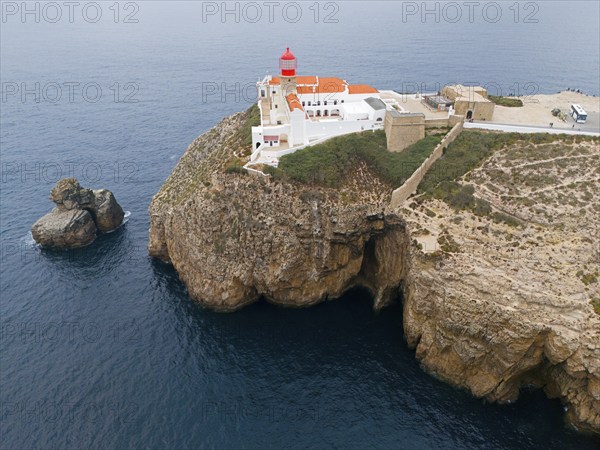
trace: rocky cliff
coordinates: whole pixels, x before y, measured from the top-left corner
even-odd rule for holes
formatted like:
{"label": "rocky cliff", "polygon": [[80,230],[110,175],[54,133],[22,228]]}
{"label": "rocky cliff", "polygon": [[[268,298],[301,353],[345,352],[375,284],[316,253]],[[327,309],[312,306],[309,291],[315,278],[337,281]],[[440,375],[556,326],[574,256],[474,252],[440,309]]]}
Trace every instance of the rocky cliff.
{"label": "rocky cliff", "polygon": [[149,249],[150,255],[169,261],[174,265],[193,298],[210,307],[221,310],[235,310],[262,297],[276,304],[292,306],[307,306],[339,296],[351,287],[362,286],[371,290],[378,308],[398,295],[398,288],[405,274],[408,237],[404,222],[397,216],[383,211],[390,196],[383,186],[366,191],[361,188],[362,178],[370,178],[367,170],[342,189],[315,189],[273,181],[265,177],[239,174],[227,169],[239,144],[235,139],[235,133],[247,119],[247,112],[229,118],[198,139],[190,146],[172,174],[154,198],[150,207],[151,223]]}
{"label": "rocky cliff", "polygon": [[[191,297],[209,307],[230,312],[263,297],[277,305],[306,306],[337,297],[352,286],[364,286],[372,292],[376,309],[404,293],[404,328],[407,339],[426,370],[481,397],[502,402],[515,400],[523,385],[543,387],[550,396],[560,397],[568,406],[568,418],[579,428],[600,431],[600,395],[599,322],[589,302],[590,293],[563,290],[556,282],[557,262],[535,257],[521,273],[499,255],[489,251],[484,244],[494,241],[494,233],[488,234],[479,252],[459,252],[447,244],[444,251],[427,251],[416,241],[453,233],[459,243],[479,236],[461,220],[450,221],[456,214],[447,204],[431,199],[432,204],[392,211],[387,208],[392,190],[363,166],[339,189],[318,188],[239,173],[237,159],[243,145],[243,130],[248,126],[249,113],[240,113],[228,118],[192,143],[149,207],[151,219],[149,254],[172,263],[187,287]],[[550,289],[531,274],[542,275],[557,287]],[[422,211],[436,207],[436,222]],[[451,223],[451,229],[441,229],[446,222]],[[527,239],[535,240],[530,229]],[[425,236],[424,226],[432,228]]]}
{"label": "rocky cliff", "polygon": [[[593,310],[599,306],[598,262],[600,257],[597,230],[600,190],[598,141],[568,139],[541,144],[518,142],[498,150],[479,167],[460,178],[458,184],[461,188],[455,198],[445,201],[425,195],[406,205],[401,212],[417,245],[412,247],[412,265],[404,305],[404,329],[409,345],[416,348],[416,355],[427,369],[441,378],[492,401],[509,402],[517,399],[521,387],[528,385],[543,388],[549,397],[561,398],[565,404],[569,421],[579,429],[600,432],[600,316]],[[474,208],[465,207],[470,201]]]}

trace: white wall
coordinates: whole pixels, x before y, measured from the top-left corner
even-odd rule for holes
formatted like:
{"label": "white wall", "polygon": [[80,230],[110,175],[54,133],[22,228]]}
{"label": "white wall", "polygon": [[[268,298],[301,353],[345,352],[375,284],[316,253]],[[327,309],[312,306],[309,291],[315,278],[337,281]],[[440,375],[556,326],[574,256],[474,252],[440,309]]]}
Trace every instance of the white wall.
{"label": "white wall", "polygon": [[302,145],[308,143],[308,138],[306,134],[306,125],[307,121],[305,118],[305,112],[299,109],[296,109],[290,113],[290,127],[291,133],[288,137],[290,147],[295,146]]}

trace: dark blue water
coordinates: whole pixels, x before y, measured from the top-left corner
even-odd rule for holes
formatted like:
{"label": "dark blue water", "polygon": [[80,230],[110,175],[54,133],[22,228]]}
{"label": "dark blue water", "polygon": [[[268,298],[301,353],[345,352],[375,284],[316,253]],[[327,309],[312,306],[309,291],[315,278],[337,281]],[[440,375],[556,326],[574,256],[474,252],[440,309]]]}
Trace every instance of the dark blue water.
{"label": "dark blue water", "polygon": [[[48,23],[49,9],[39,22],[7,16],[1,27],[1,75],[3,86],[0,135],[2,174],[0,202],[1,247],[0,440],[1,448],[236,447],[593,448],[599,444],[564,427],[562,406],[538,393],[525,393],[514,406],[489,405],[426,375],[404,343],[399,306],[373,315],[367,294],[353,291],[341,300],[304,310],[287,310],[260,303],[233,314],[215,314],[192,303],[171,267],[147,258],[148,204],[188,144],[224,116],[247,107],[251,99],[241,88],[276,69],[277,57],[286,45],[298,55],[302,73],[339,76],[397,90],[415,83],[433,90],[437,83],[458,81],[500,86],[506,94],[532,84],[542,93],[573,87],[598,95],[599,39],[598,2],[539,4],[538,24],[514,23],[509,3],[502,3],[503,19],[492,24],[475,15],[474,23],[410,19],[404,24],[399,3],[338,3],[337,23],[324,23],[324,2],[316,25],[310,3],[302,4],[303,17],[297,24],[284,21],[281,14],[254,24],[230,17],[203,22],[201,3],[138,2],[137,23],[123,23],[124,3],[116,24],[110,2],[101,2],[102,20],[89,24],[77,10],[73,22]],[[30,244],[29,226],[52,207],[46,197],[55,181],[63,176],[76,176],[85,186],[110,188],[130,215],[127,225],[84,249],[62,253],[40,251]],[[70,97],[67,83],[78,83]],[[31,90],[23,97],[14,88]]]}

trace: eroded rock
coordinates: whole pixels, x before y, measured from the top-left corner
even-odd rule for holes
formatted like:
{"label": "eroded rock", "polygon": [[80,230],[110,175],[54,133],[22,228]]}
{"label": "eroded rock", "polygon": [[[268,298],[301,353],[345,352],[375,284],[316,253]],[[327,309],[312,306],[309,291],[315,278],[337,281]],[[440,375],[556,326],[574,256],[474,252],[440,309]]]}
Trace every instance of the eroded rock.
{"label": "eroded rock", "polygon": [[85,246],[93,242],[96,236],[96,227],[91,215],[88,211],[80,209],[61,210],[57,207],[34,223],[31,230],[34,240],[42,246],[46,248],[75,248]]}
{"label": "eroded rock", "polygon": [[58,181],[52,190],[49,198],[57,205],[52,211],[41,218],[32,226],[32,236],[37,243],[46,248],[75,248],[87,245],[95,239],[97,232],[107,232],[115,230],[123,223],[124,213],[111,191],[104,189],[95,191],[81,187],[78,181],[73,178],[66,178]]}
{"label": "eroded rock", "polygon": [[[457,243],[459,252],[446,257],[424,256],[411,246],[412,238],[421,238],[427,248],[429,234],[410,236],[404,219],[410,220],[412,229],[432,227],[433,218],[423,213],[387,210],[386,196],[377,186],[361,190],[347,187],[337,190],[307,187],[224,172],[233,152],[232,138],[244,124],[245,113],[231,116],[192,143],[167,181],[153,199],[149,209],[151,220],[149,254],[172,263],[193,299],[217,310],[236,310],[263,296],[275,304],[300,307],[337,297],[352,286],[365,286],[374,294],[376,308],[383,306],[402,289],[404,296],[404,333],[424,368],[440,378],[491,401],[506,402],[517,400],[521,386],[532,385],[543,388],[549,397],[560,397],[568,408],[567,418],[579,429],[600,431],[600,324],[580,286],[567,292],[559,281],[563,277],[535,245],[533,257],[516,258],[510,252],[514,247],[506,243],[500,251],[491,248],[499,238],[488,239],[490,229],[504,236],[515,233],[508,225],[496,230],[490,220],[480,224],[478,218],[462,217],[463,221],[451,221],[456,213],[444,205],[428,205],[438,214],[436,238],[444,227]],[[357,170],[355,184],[366,187],[374,182],[367,171]],[[525,242],[527,233],[539,233],[535,225],[510,241]]]}
{"label": "eroded rock", "polygon": [[100,232],[109,232],[114,230],[122,224],[124,216],[124,212],[120,205],[117,202],[112,192],[105,189],[95,190],[93,192],[94,201],[92,208],[91,208],[95,221],[97,227]]}
{"label": "eroded rock", "polygon": [[403,249],[407,249],[407,234],[402,218],[385,211],[391,190],[377,183],[366,169],[358,171],[356,178],[340,189],[315,188],[272,181],[268,178],[227,174],[222,166],[231,158],[232,147],[231,138],[242,125],[244,113],[227,119],[193,143],[150,206],[151,222],[149,249],[151,255],[172,262],[193,298],[207,306],[220,310],[236,310],[263,297],[275,304],[298,307],[307,306],[338,297],[354,286],[366,287],[373,293],[376,307],[380,307],[396,297],[407,265]]}

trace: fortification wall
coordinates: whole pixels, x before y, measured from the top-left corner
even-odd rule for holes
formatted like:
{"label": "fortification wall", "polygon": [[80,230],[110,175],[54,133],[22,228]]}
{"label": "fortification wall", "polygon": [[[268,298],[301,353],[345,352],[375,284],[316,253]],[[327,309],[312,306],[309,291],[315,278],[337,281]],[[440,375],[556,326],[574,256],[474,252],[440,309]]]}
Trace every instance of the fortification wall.
{"label": "fortification wall", "polygon": [[402,151],[411,145],[424,138],[425,134],[425,114],[402,114],[388,111],[385,116],[384,127],[386,134],[387,147],[388,151],[397,152]]}
{"label": "fortification wall", "polygon": [[426,129],[435,128],[444,128],[449,126],[449,118],[443,118],[441,119],[426,119],[425,122],[425,127]]}
{"label": "fortification wall", "polygon": [[463,128],[463,121],[458,121],[437,146],[432,153],[402,186],[392,192],[391,207],[396,208],[400,206],[413,194],[417,191],[418,186],[430,168],[439,157],[442,156],[444,149],[451,143],[452,143],[461,132]]}

